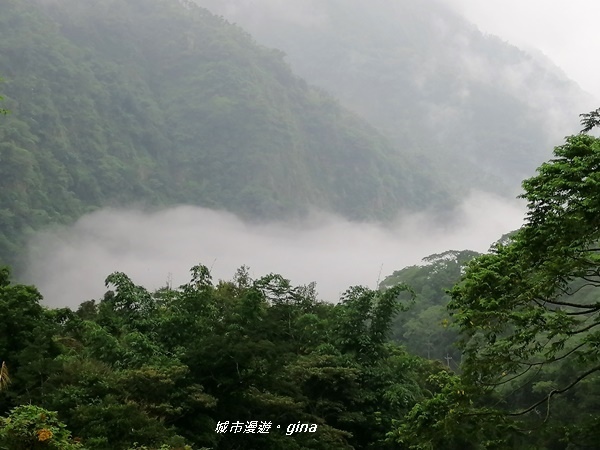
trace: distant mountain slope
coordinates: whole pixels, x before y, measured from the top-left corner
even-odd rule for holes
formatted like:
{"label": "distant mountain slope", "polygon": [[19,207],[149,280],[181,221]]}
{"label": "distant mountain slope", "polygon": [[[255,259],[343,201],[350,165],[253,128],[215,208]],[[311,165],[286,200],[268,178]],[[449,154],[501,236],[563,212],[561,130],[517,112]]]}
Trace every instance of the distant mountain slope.
{"label": "distant mountain slope", "polygon": [[425,160],[393,147],[383,136],[357,116],[339,106],[330,96],[310,87],[291,72],[279,51],[257,46],[246,32],[201,8],[173,0],[117,0],[94,2],[75,0],[0,0],[0,73],[6,80],[0,87],[12,115],[0,119],[0,261],[14,262],[26,235],[47,224],[72,220],[86,211],[105,205],[125,204],[158,205],[181,202],[226,209],[254,218],[270,218],[299,213],[316,206],[355,219],[390,217],[402,209],[415,210],[446,203],[450,195]]}
{"label": "distant mountain slope", "polygon": [[553,66],[492,36],[483,35],[475,27],[435,0],[254,0],[195,0],[200,4],[243,26],[261,43],[283,49],[294,70],[309,81],[325,88],[390,136],[398,143],[434,157],[440,164],[439,168],[449,170],[464,183],[498,191],[513,196],[524,178],[529,177],[540,163],[550,157],[553,146],[560,144],[563,136],[577,131],[577,115],[594,107],[594,101]]}

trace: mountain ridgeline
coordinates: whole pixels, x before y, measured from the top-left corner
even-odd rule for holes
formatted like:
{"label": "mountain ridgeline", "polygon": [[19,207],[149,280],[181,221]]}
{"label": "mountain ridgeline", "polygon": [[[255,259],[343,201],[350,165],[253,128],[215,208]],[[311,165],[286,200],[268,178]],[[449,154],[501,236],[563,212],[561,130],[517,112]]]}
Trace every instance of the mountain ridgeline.
{"label": "mountain ridgeline", "polygon": [[577,115],[596,106],[596,102],[563,74],[559,68],[538,52],[526,52],[494,36],[485,35],[440,0],[308,0],[291,0],[284,2],[269,0],[194,0],[202,5],[247,29],[260,43],[282,49],[295,72],[310,82],[327,90],[386,134],[400,147],[426,154],[437,162],[436,173],[450,180],[460,180],[461,186],[489,190],[511,197],[518,194],[521,180],[532,175],[539,164],[550,157],[552,148],[561,143],[563,136],[577,132]]}
{"label": "mountain ridgeline", "polygon": [[16,263],[26,237],[42,226],[73,220],[88,211],[104,206],[136,204],[145,207],[184,203],[229,210],[252,219],[270,219],[301,214],[314,207],[332,211],[353,219],[392,217],[401,210],[413,210],[445,204],[450,197],[448,190],[436,177],[426,159],[394,147],[382,134],[320,90],[313,88],[291,72],[280,51],[258,46],[246,32],[194,4],[169,0],[116,0],[108,2],[84,2],[72,0],[0,0],[0,72],[5,80],[0,87],[11,114],[0,120],[0,261]]}

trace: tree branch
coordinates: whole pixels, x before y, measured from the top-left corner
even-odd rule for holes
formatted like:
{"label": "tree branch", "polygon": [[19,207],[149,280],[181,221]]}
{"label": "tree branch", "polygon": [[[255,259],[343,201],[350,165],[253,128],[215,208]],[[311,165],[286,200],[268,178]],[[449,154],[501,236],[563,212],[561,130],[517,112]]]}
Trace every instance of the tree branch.
{"label": "tree branch", "polygon": [[600,322],[597,322],[578,330],[567,333],[570,337],[571,336],[588,331],[592,328],[596,326],[600,325]]}
{"label": "tree branch", "polygon": [[550,392],[547,397],[537,402],[528,408],[524,410],[517,413],[508,413],[509,416],[518,416],[526,414],[530,412],[540,405],[545,402],[550,402],[551,397],[561,394],[567,391],[583,380],[585,378],[595,372],[600,371],[600,366],[596,366],[582,374],[578,377],[571,383],[567,386],[561,389],[555,389]]}
{"label": "tree branch", "polygon": [[559,357],[550,359],[545,361],[531,363],[523,361],[519,363],[530,367],[552,363],[559,361],[567,357],[587,344],[587,342],[582,342],[582,343],[573,348],[563,355]]}
{"label": "tree branch", "polygon": [[600,310],[600,304],[597,303],[592,305],[585,305],[568,302],[558,301],[557,300],[539,299],[540,300],[546,303],[547,303],[560,306],[567,306],[575,308],[584,309],[597,308],[595,309]]}

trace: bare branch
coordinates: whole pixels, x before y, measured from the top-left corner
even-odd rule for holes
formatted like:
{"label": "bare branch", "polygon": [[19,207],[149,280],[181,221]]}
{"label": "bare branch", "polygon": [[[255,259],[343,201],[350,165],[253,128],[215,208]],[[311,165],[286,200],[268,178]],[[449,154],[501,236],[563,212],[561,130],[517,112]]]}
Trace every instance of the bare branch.
{"label": "bare branch", "polygon": [[569,356],[579,349],[587,344],[587,342],[582,342],[582,343],[573,348],[563,355],[559,357],[554,358],[544,361],[531,363],[523,361],[518,363],[532,367],[534,366],[543,365],[556,362],[561,360]]}
{"label": "bare branch", "polygon": [[547,300],[542,300],[546,303],[547,303],[560,306],[567,306],[575,308],[584,309],[597,308],[595,309],[600,310],[600,304],[597,303],[592,305],[584,305],[575,303],[559,301],[555,300],[551,300],[545,299]]}
{"label": "bare branch", "polygon": [[583,380],[583,379],[596,372],[600,370],[600,366],[596,366],[582,374],[578,377],[571,383],[565,387],[557,390],[555,389],[550,392],[547,397],[537,402],[526,409],[516,413],[508,413],[509,416],[518,416],[526,414],[530,412],[540,405],[547,401],[548,403],[552,396],[561,394],[567,391]]}
{"label": "bare branch", "polygon": [[596,323],[591,324],[588,326],[578,330],[569,332],[568,335],[571,336],[582,333],[588,331],[592,328],[596,326],[600,325],[600,322],[596,322]]}
{"label": "bare branch", "polygon": [[498,386],[508,383],[524,375],[535,366],[534,364],[530,364],[524,363],[527,367],[525,370],[518,374],[510,378],[504,380],[497,383],[485,383],[485,386],[495,387]]}

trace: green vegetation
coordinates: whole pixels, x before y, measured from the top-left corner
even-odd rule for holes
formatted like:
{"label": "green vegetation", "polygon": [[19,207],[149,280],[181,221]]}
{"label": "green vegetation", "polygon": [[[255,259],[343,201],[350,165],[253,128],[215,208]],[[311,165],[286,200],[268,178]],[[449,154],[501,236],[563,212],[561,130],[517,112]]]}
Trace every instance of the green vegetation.
{"label": "green vegetation", "polygon": [[0,443],[3,449],[18,450],[46,449],[53,450],[73,450],[82,449],[81,445],[76,441],[72,439],[64,424],[59,421],[55,412],[51,412],[39,407],[30,405],[15,407],[7,419],[0,418]]}
{"label": "green vegetation", "polygon": [[[475,448],[580,449],[595,448],[599,439],[597,401],[600,386],[598,344],[599,340],[600,308],[596,289],[600,286],[599,261],[598,196],[600,153],[600,140],[584,134],[567,138],[565,145],[555,148],[555,158],[538,168],[538,175],[524,182],[524,198],[528,200],[527,222],[519,231],[496,245],[490,253],[478,257],[469,263],[462,279],[450,292],[452,318],[458,326],[463,360],[460,376],[449,376],[440,382],[441,392],[412,409],[406,424],[399,426],[396,434],[398,441],[410,444],[414,449],[439,448],[442,442],[456,442],[456,447],[444,444],[444,448]],[[598,124],[590,122],[591,115],[583,115],[583,124],[588,131]]]}
{"label": "green vegetation", "polygon": [[[10,284],[6,270],[0,284],[1,331],[0,353],[13,375],[13,382],[0,395],[0,413],[12,410],[9,421],[0,422],[0,448],[15,449],[13,441],[26,448],[55,448],[53,439],[66,440],[63,422],[86,449],[128,449],[135,445],[153,449],[164,448],[260,448],[313,449],[390,448],[386,435],[396,421],[432,388],[426,381],[428,375],[444,372],[443,366],[410,355],[401,347],[386,340],[394,313],[403,308],[397,297],[408,289],[403,284],[380,292],[358,287],[349,289],[338,306],[317,301],[311,286],[294,287],[280,275],[269,275],[256,280],[249,279],[247,269],[241,268],[233,281],[213,283],[207,267],[194,266],[190,282],[176,289],[168,286],[153,293],[133,283],[124,273],[114,273],[106,279],[111,289],[100,302],[84,302],[77,311],[45,309],[39,305],[40,296],[33,287]],[[272,421],[273,428],[269,434],[216,433],[217,422]],[[298,422],[318,425],[318,432],[287,435],[281,429]],[[26,447],[29,438],[35,440],[38,447]]]}
{"label": "green vegetation", "polygon": [[[451,251],[425,258],[423,265],[405,268],[388,277],[377,292],[363,287],[350,287],[336,305],[317,301],[313,286],[295,286],[278,274],[251,280],[248,269],[242,266],[232,281],[213,282],[208,268],[200,265],[192,268],[190,282],[177,288],[168,285],[152,293],[117,271],[106,278],[108,291],[100,301],[86,301],[76,310],[43,308],[36,287],[12,284],[8,269],[0,270],[0,417],[0,449],[33,448],[147,450],[258,448],[291,449],[520,449],[565,450],[594,448],[600,438],[597,409],[600,386],[597,326],[600,318],[596,289],[600,286],[598,241],[600,140],[581,133],[555,149],[555,158],[539,168],[539,174],[523,183],[529,211],[523,228],[500,239],[487,254]],[[253,429],[271,423],[270,432],[236,433],[229,428]],[[299,424],[315,424],[316,431],[293,432]],[[449,301],[450,317],[442,308]],[[458,340],[460,352],[450,345]],[[444,290],[458,280],[448,294]]]}
{"label": "green vegetation", "polygon": [[[8,110],[1,108],[0,109],[0,114],[5,115],[6,115],[10,112]],[[4,99],[1,95],[0,97],[0,101],[3,101]],[[1,78],[0,81],[2,81]]]}
{"label": "green vegetation", "polygon": [[26,237],[48,224],[69,222],[97,207],[134,204],[144,206],[184,203],[232,211],[249,218],[262,220],[302,214],[313,206],[355,219],[391,217],[400,210],[416,210],[448,201],[449,195],[426,165],[396,149],[378,132],[323,93],[294,75],[284,62],[281,52],[257,46],[246,32],[201,8],[171,0],[118,0],[107,3],[84,3],[78,0],[3,0],[0,21],[0,66],[6,80],[1,87],[11,113],[0,122],[0,261],[18,264]]}
{"label": "green vegetation", "polygon": [[467,263],[477,256],[476,252],[466,250],[464,251],[447,251],[440,254],[431,255],[423,259],[423,265],[411,266],[395,272],[383,280],[380,287],[386,289],[398,284],[406,284],[414,291],[415,297],[407,311],[397,316],[393,322],[391,338],[396,341],[405,345],[410,352],[425,358],[438,360],[454,368],[458,367],[461,357],[460,353],[455,345],[458,338],[457,332],[447,311],[447,305],[450,299],[447,293],[460,279]]}
{"label": "green vegetation", "polygon": [[[388,277],[377,291],[360,286],[348,288],[337,305],[318,301],[313,286],[295,286],[275,273],[254,280],[243,266],[232,280],[214,282],[206,266],[193,266],[189,283],[150,292],[119,271],[107,276],[104,298],[83,302],[77,310],[45,308],[37,288],[13,282],[8,268],[0,267],[0,450],[39,449],[73,450],[328,449],[526,449],[565,450],[597,448],[600,437],[598,402],[600,394],[600,245],[600,139],[584,134],[600,124],[598,110],[582,115],[583,133],[569,138],[523,187],[529,211],[523,228],[499,240],[486,255],[454,250],[427,257],[422,265],[405,268]],[[166,0],[121,0],[90,5],[74,0],[4,0],[0,24],[0,65],[5,71],[5,103],[0,124],[0,259],[17,261],[26,237],[42,226],[73,220],[93,208],[136,201],[147,206],[178,201],[231,209],[247,216],[265,218],[299,214],[314,205],[356,218],[389,217],[399,210],[442,202],[447,196],[426,169],[391,147],[387,140],[320,91],[311,88],[289,71],[279,52],[259,47],[241,30],[191,3]],[[236,423],[255,432],[220,432]],[[302,423],[316,431],[298,431]]]}

